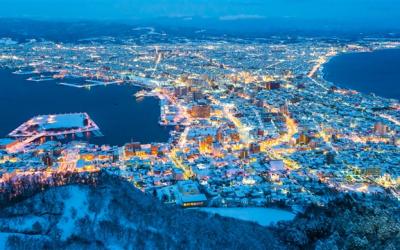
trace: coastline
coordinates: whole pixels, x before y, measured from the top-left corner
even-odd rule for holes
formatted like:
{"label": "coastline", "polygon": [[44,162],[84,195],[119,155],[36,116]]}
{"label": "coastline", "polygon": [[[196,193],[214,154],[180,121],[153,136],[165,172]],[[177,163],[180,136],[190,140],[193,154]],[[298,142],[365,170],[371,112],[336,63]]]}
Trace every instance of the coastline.
{"label": "coastline", "polygon": [[336,54],[332,56],[328,56],[326,59],[326,62],[321,65],[318,70],[316,74],[319,78],[320,78],[326,83],[332,86],[349,90],[355,91],[363,95],[372,95],[376,97],[383,98],[389,100],[393,100],[397,102],[400,102],[399,98],[390,97],[375,93],[375,91],[371,90],[370,93],[364,91],[356,88],[353,86],[347,86],[350,84],[336,82],[327,79],[327,66],[331,63],[333,59],[346,55],[368,54],[382,51],[395,50],[400,50],[400,45],[399,47],[387,48],[383,48],[373,49],[366,51],[343,51]]}
{"label": "coastline", "polygon": [[[106,87],[102,86],[91,88],[90,93],[86,88],[64,87],[52,81],[40,82],[36,83],[27,80],[28,75],[23,75],[13,74],[13,68],[7,67],[1,67],[0,71],[4,77],[1,84],[4,97],[0,103],[4,103],[11,104],[12,109],[7,109],[3,111],[3,116],[5,123],[2,127],[0,136],[5,136],[11,131],[34,116],[41,114],[52,114],[76,112],[87,112],[99,126],[105,136],[101,138],[90,138],[89,142],[98,145],[122,145],[132,140],[138,141],[144,144],[154,142],[159,143],[168,142],[171,137],[170,132],[172,128],[159,124],[161,114],[160,106],[160,102],[156,96],[148,98],[139,103],[131,95],[144,88],[129,84],[119,86],[113,84]],[[75,98],[65,99],[70,100],[75,99],[75,102],[67,101],[63,102],[59,102],[59,96],[70,96]],[[15,96],[12,100],[8,96],[9,91],[14,91]],[[27,103],[33,107],[33,110],[28,111],[23,107],[28,105]],[[124,136],[122,131],[130,131],[130,135]],[[44,106],[45,103],[53,103],[53,105]],[[105,103],[99,102],[99,100],[105,100]],[[146,135],[151,137],[146,139]]]}

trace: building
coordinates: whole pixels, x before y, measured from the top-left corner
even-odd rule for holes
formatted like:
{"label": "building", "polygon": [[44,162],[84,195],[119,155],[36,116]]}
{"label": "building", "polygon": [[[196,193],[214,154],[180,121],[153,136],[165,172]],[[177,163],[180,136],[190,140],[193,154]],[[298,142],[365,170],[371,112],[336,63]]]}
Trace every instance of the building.
{"label": "building", "polygon": [[257,143],[251,143],[250,146],[249,151],[250,149],[250,153],[255,154],[255,153],[259,153],[261,149],[259,144]]}
{"label": "building", "polygon": [[379,122],[374,125],[374,132],[375,134],[383,136],[384,135],[388,132],[388,128],[387,125],[382,124],[384,123]]}
{"label": "building", "polygon": [[281,114],[287,115],[291,114],[289,112],[288,104],[286,102],[284,105],[280,106],[280,107],[279,109]]}
{"label": "building", "polygon": [[179,87],[175,87],[174,92],[175,96],[178,98],[180,98],[187,95],[189,91],[188,87],[184,86],[177,86]]}
{"label": "building", "polygon": [[273,81],[271,82],[267,82],[265,83],[265,87],[268,91],[269,90],[279,89],[281,85],[279,81]]}
{"label": "building", "polygon": [[209,118],[211,113],[211,108],[209,105],[205,104],[197,104],[199,105],[195,105],[189,110],[189,114],[194,118]]}
{"label": "building", "polygon": [[167,203],[175,203],[183,207],[189,207],[204,206],[207,200],[206,196],[202,193],[200,191],[197,183],[190,180],[184,180],[182,181],[178,181],[176,185],[169,186],[161,188],[156,191],[158,197],[162,202]]}
{"label": "building", "polygon": [[213,150],[213,137],[211,136],[207,136],[199,142],[199,149],[200,153],[211,153]]}
{"label": "building", "polygon": [[239,158],[242,159],[247,159],[249,156],[249,151],[245,149],[243,149],[240,151]]}
{"label": "building", "polygon": [[223,143],[224,139],[223,131],[222,128],[219,128],[217,131],[215,140],[220,143]]}
{"label": "building", "polygon": [[207,199],[205,195],[201,193],[200,192],[196,183],[192,181],[179,181],[177,185],[178,193],[179,191],[178,196],[177,203],[184,207],[204,206]]}
{"label": "building", "polygon": [[157,145],[152,144],[150,150],[151,155],[156,156],[159,154],[159,146]]}
{"label": "building", "polygon": [[174,180],[179,181],[185,180],[184,179],[184,171],[181,169],[177,168],[173,168],[173,170],[172,171]]}
{"label": "building", "polygon": [[297,144],[308,145],[311,139],[311,138],[308,134],[302,133],[301,133],[297,141]]}
{"label": "building", "polygon": [[199,101],[203,99],[204,99],[205,95],[200,91],[194,91],[193,94],[193,100],[195,101]]}
{"label": "building", "polygon": [[17,144],[18,144],[18,141],[13,139],[7,138],[3,138],[5,139],[0,139],[0,150],[7,150],[11,148]]}
{"label": "building", "polygon": [[135,153],[141,151],[141,144],[137,142],[132,142],[134,143],[129,143],[125,145],[124,150],[125,148],[124,152],[126,157],[131,157],[137,154]]}
{"label": "building", "polygon": [[368,167],[363,169],[362,168],[361,172],[363,175],[370,176],[375,176],[373,177],[381,176],[382,173],[381,168],[377,167]]}
{"label": "building", "polygon": [[285,167],[284,162],[281,160],[270,160],[269,162],[270,168],[268,169],[272,172],[284,172],[286,170]]}

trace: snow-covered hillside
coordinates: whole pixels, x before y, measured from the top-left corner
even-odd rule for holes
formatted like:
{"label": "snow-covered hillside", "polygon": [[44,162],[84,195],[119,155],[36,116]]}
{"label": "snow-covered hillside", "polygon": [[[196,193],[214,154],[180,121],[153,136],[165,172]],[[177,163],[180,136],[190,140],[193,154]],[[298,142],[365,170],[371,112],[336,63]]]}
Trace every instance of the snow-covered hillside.
{"label": "snow-covered hillside", "polygon": [[72,185],[49,189],[32,197],[0,210],[0,249],[107,249],[238,249],[271,249],[282,248],[279,242],[269,230],[254,223],[242,222],[232,219],[191,210],[185,210],[175,207],[168,207],[134,189],[129,183],[107,176],[102,178],[97,186],[79,185]]}

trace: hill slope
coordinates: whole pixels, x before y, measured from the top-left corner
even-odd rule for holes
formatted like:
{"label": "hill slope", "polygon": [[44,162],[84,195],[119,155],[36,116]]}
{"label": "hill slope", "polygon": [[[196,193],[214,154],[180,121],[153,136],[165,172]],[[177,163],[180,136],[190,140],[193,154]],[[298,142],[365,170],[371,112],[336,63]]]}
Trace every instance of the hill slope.
{"label": "hill slope", "polygon": [[132,249],[261,249],[279,249],[283,247],[268,229],[254,224],[221,217],[195,211],[166,206],[135,189],[129,183],[107,176],[103,176],[96,187],[85,185],[72,185],[54,188],[38,194],[0,210],[0,248],[21,249]]}

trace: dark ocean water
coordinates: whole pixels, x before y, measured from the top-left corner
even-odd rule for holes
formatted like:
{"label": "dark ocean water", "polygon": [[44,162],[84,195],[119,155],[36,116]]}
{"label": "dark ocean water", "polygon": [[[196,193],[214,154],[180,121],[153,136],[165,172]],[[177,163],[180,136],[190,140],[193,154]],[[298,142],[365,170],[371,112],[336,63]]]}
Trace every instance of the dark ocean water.
{"label": "dark ocean water", "polygon": [[12,74],[9,70],[0,69],[0,138],[4,137],[10,132],[24,122],[36,115],[79,112],[87,112],[100,128],[105,137],[91,138],[90,141],[94,143],[116,145],[122,145],[127,142],[136,141],[144,143],[155,142],[163,142],[168,140],[169,136],[169,129],[158,124],[160,114],[159,101],[155,98],[146,98],[141,101],[137,101],[133,95],[140,88],[124,85],[119,86],[115,85],[93,87],[89,90],[57,85],[55,81],[35,82],[24,80],[29,76]]}
{"label": "dark ocean water", "polygon": [[325,79],[341,87],[353,89],[365,93],[374,93],[380,96],[400,100],[400,49],[388,49],[384,50],[378,50],[373,52],[341,54],[331,59],[328,63],[324,65],[324,75]]}

